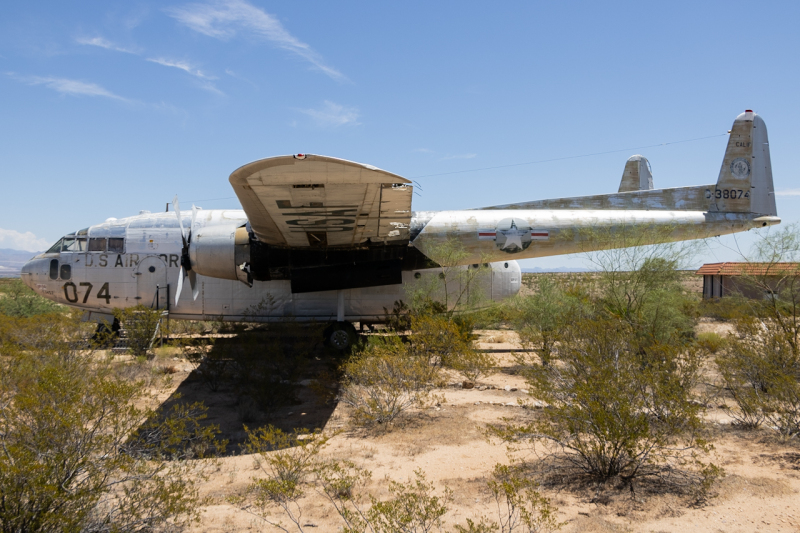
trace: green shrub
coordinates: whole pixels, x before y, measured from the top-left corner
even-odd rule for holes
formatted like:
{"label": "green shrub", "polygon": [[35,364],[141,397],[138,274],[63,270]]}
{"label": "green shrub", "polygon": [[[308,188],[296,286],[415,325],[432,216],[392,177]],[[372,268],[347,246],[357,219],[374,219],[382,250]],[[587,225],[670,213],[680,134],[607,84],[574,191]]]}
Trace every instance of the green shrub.
{"label": "green shrub", "polygon": [[[755,428],[766,422],[785,438],[792,438],[800,435],[800,352],[785,328],[775,319],[743,319],[735,321],[737,335],[733,337],[725,354],[715,358],[725,389],[732,396],[737,409],[726,408],[726,412],[745,428]],[[784,324],[791,318],[784,317]]]}
{"label": "green shrub", "polygon": [[0,480],[0,528],[4,531],[166,531],[185,526],[199,519],[199,497],[196,480],[204,475],[201,466],[181,460],[213,454],[224,446],[214,440],[218,429],[213,426],[200,427],[204,412],[202,406],[178,406],[163,415],[137,407],[147,399],[142,383],[123,379],[115,374],[111,361],[99,357],[82,343],[71,342],[85,336],[85,326],[65,317],[44,321],[37,315],[26,322],[18,318],[14,335],[4,337],[0,374]]}
{"label": "green shrub", "polygon": [[62,313],[66,311],[66,307],[53,302],[42,297],[37,294],[18,279],[13,279],[3,283],[0,292],[0,313],[12,317],[31,317],[37,315]]}
{"label": "green shrub", "polygon": [[563,471],[574,470],[601,481],[619,477],[628,482],[641,477],[670,477],[690,483],[698,481],[703,475],[683,468],[692,462],[702,469],[698,456],[710,449],[703,435],[702,404],[696,401],[691,389],[697,384],[702,361],[699,351],[670,344],[649,346],[647,352],[643,352],[637,334],[628,323],[611,319],[588,319],[566,329],[559,341],[560,346],[550,365],[533,364],[523,369],[532,397],[549,405],[537,420],[528,425],[496,428],[496,434],[509,441],[529,441],[534,447],[544,449],[551,463],[569,465]]}
{"label": "green shrub", "polygon": [[430,363],[428,357],[419,357],[410,352],[409,346],[396,337],[373,337],[363,351],[352,356],[343,366],[343,383],[340,395],[340,401],[352,409],[355,423],[361,425],[384,424],[391,422],[404,412],[414,407],[421,407],[429,401],[431,384],[438,379],[438,368]]}
{"label": "green shrub", "polygon": [[715,332],[703,332],[697,334],[695,341],[697,346],[702,349],[707,351],[709,353],[716,353],[724,349],[728,344],[728,339]]}
{"label": "green shrub", "polygon": [[120,322],[126,333],[129,352],[135,356],[146,356],[150,360],[156,355],[150,350],[159,332],[164,312],[141,305],[128,308],[114,310],[114,316]]}

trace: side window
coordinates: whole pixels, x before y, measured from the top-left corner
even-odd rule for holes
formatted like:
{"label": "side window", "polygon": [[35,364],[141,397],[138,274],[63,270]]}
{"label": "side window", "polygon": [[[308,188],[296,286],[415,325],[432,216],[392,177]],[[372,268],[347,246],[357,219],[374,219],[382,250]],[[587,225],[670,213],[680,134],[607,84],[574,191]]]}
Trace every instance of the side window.
{"label": "side window", "polygon": [[69,280],[71,276],[71,266],[67,264],[62,264],[60,270],[60,276],[62,280]]}
{"label": "side window", "polygon": [[88,252],[106,252],[106,238],[90,238],[88,244]]}
{"label": "side window", "polygon": [[50,267],[49,274],[50,279],[55,280],[58,278],[59,270],[59,261],[56,259],[52,259],[50,263]]}
{"label": "side window", "polygon": [[124,238],[108,238],[108,252],[120,253],[124,253]]}

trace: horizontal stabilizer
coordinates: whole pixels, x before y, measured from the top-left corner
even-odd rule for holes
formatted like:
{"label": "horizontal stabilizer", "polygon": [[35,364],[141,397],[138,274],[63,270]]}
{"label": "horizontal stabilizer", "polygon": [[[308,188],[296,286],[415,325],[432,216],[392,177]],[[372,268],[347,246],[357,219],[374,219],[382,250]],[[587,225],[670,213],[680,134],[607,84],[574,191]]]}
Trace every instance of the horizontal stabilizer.
{"label": "horizontal stabilizer", "polygon": [[746,213],[775,218],[777,214],[766,125],[761,117],[749,110],[737,117],[733,125],[717,183],[706,185],[653,190],[652,174],[647,159],[638,155],[632,157],[627,161],[618,193],[531,201],[481,208],[488,210],[564,210],[585,209],[608,210],[647,210],[692,211],[726,213]]}

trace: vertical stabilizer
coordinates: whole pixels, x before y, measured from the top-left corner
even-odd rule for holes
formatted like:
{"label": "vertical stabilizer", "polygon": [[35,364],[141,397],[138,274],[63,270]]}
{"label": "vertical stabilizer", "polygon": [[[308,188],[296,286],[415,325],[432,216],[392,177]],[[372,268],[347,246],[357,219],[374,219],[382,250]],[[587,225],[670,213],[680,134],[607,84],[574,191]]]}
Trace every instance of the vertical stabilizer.
{"label": "vertical stabilizer", "polygon": [[653,180],[649,162],[643,155],[634,155],[628,159],[626,163],[618,192],[624,192],[644,190],[653,190]]}
{"label": "vertical stabilizer", "polygon": [[736,118],[733,125],[717,183],[711,199],[711,210],[722,212],[742,212],[773,216],[777,215],[766,125],[761,117],[749,109]]}

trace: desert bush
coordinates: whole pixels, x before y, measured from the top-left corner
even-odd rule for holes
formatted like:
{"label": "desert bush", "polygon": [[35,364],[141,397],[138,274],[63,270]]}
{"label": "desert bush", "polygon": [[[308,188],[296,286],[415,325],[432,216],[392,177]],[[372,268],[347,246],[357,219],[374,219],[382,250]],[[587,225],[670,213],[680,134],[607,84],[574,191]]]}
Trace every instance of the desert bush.
{"label": "desert bush", "polygon": [[[328,437],[319,432],[309,433],[301,433],[297,431],[286,433],[272,426],[267,426],[252,431],[245,427],[247,433],[246,452],[255,454],[257,466],[264,478],[253,478],[245,495],[228,498],[230,502],[257,516],[269,524],[285,531],[289,531],[286,527],[271,518],[270,512],[273,505],[279,506],[298,530],[302,531],[302,508],[299,503],[307,488],[307,482],[317,466],[319,453],[327,445]],[[251,497],[255,505],[254,510],[247,503]]]}
{"label": "desert bush", "polygon": [[127,335],[128,348],[132,355],[137,356],[147,356],[149,360],[155,356],[150,350],[158,333],[163,316],[163,312],[143,305],[138,305],[133,307],[122,309],[114,309],[114,317],[121,323]]}
{"label": "desert bush", "polygon": [[733,398],[737,409],[726,408],[728,414],[744,427],[755,428],[765,422],[785,438],[800,436],[800,354],[784,328],[775,320],[767,319],[741,318],[735,322],[737,335],[731,341],[725,354],[716,358],[716,363],[721,375],[725,389]]}
{"label": "desert bush", "polygon": [[386,500],[378,500],[373,496],[369,496],[371,505],[366,513],[366,521],[370,530],[376,533],[427,533],[435,529],[441,530],[442,518],[447,512],[447,506],[452,500],[452,490],[446,487],[441,497],[435,494],[435,488],[432,483],[428,483],[421,469],[416,469],[414,473],[414,479],[404,483],[389,481],[388,489],[391,497]]}
{"label": "desert bush", "polygon": [[[681,268],[685,268],[693,257],[697,244],[693,242],[671,243],[674,227],[640,227],[621,228],[615,232],[608,230],[586,230],[584,237],[589,250],[594,243],[604,243],[618,247],[605,250],[587,252],[586,257],[599,271],[596,282],[596,302],[600,310],[629,324],[638,337],[641,345],[645,348],[648,344],[672,342],[686,342],[693,337],[693,328],[697,314],[698,298],[688,293],[681,282]],[[654,242],[658,244],[641,245]]]}
{"label": "desert bush", "polygon": [[[342,532],[350,533],[382,533],[443,531],[444,518],[453,499],[453,491],[445,485],[439,492],[420,469],[415,470],[413,478],[403,482],[388,480],[389,497],[382,500],[365,490],[372,477],[371,472],[349,461],[320,457],[328,438],[318,433],[300,435],[269,428],[257,432],[248,432],[250,450],[257,451],[260,468],[265,478],[253,480],[244,496],[228,498],[230,502],[285,532],[291,530],[271,516],[272,509],[277,506],[289,519],[295,529],[302,532],[307,524],[302,519],[304,504],[303,498],[310,489],[327,499],[343,522]],[[502,533],[554,531],[563,526],[555,521],[555,508],[538,492],[536,483],[525,476],[521,469],[497,464],[492,478],[487,484],[496,502],[498,513],[496,522],[481,516],[477,522],[468,518],[466,526],[455,526],[455,531],[472,533],[498,531]]]}
{"label": "desert bush", "polygon": [[740,282],[743,287],[764,295],[763,300],[746,300],[747,312],[733,320],[736,333],[732,338],[726,354],[716,359],[725,390],[732,395],[738,409],[728,409],[729,414],[743,426],[753,428],[765,423],[785,438],[794,438],[800,435],[800,270],[796,267],[800,255],[800,226],[791,225],[779,231],[767,233],[755,246],[752,256],[761,263],[758,273],[743,277]]}
{"label": "desert bush", "polygon": [[562,331],[571,321],[578,320],[586,313],[587,300],[585,295],[573,290],[564,290],[552,277],[541,276],[536,278],[534,295],[526,297],[517,296],[510,305],[513,309],[512,322],[519,336],[523,350],[528,353],[536,353],[544,364],[549,363],[558,338]]}
{"label": "desert bush", "polygon": [[66,307],[55,303],[40,296],[28,287],[19,279],[13,279],[0,284],[0,314],[15,317],[31,317],[37,315],[62,313],[66,311]]}
{"label": "desert bush", "polygon": [[0,315],[0,354],[9,355],[25,353],[45,353],[58,355],[64,358],[70,358],[82,348],[93,348],[94,344],[87,345],[87,340],[95,327],[91,324],[81,323],[79,317],[75,315],[58,313],[35,315],[28,317],[13,317]]}
{"label": "desert bush", "polygon": [[479,533],[499,531],[501,533],[510,533],[517,530],[527,533],[545,532],[559,530],[564,524],[556,521],[556,509],[550,505],[549,500],[541,495],[536,482],[525,475],[520,467],[497,464],[494,469],[493,476],[487,483],[498,510],[498,522],[492,522],[483,516],[477,523],[467,518],[467,527],[456,525],[456,530],[460,533]]}
{"label": "desert bush", "polygon": [[[567,328],[559,339],[560,346],[549,365],[533,364],[523,369],[532,397],[549,404],[540,417],[528,425],[495,428],[496,434],[511,442],[529,441],[537,452],[544,452],[545,465],[565,464],[574,471],[603,482],[618,476],[627,482],[643,477],[655,477],[676,483],[693,483],[703,478],[700,455],[709,450],[709,445],[703,437],[702,404],[695,400],[692,390],[697,383],[702,359],[698,350],[691,347],[683,348],[672,343],[648,346],[647,358],[643,358],[638,335],[627,322],[612,319],[592,318]],[[693,470],[685,468],[691,464],[698,466]]]}
{"label": "desert bush", "polygon": [[431,399],[430,392],[431,384],[438,379],[438,368],[430,363],[427,357],[418,357],[411,353],[409,346],[396,337],[373,337],[364,349],[351,357],[343,366],[343,384],[340,394],[340,401],[352,409],[355,423],[361,425],[384,424],[391,422],[404,412],[414,407],[421,407]]}
{"label": "desert bush", "polygon": [[696,334],[695,342],[698,347],[710,353],[716,353],[724,349],[728,344],[728,339],[715,332],[704,332]]}
{"label": "desert bush", "polygon": [[[200,456],[218,448],[214,437],[218,430],[213,425],[200,430],[199,424],[204,412],[197,406],[179,407],[163,416],[135,406],[147,398],[141,383],[124,380],[115,375],[110,362],[83,348],[64,351],[64,339],[78,335],[63,324],[49,331],[58,338],[41,349],[34,348],[23,339],[23,345],[4,344],[0,388],[0,512],[0,531],[172,531],[197,520],[200,502],[196,482],[204,474],[202,465],[181,460]],[[35,316],[31,330],[43,331]]]}
{"label": "desert bush", "polygon": [[460,373],[468,380],[475,381],[483,375],[489,374],[496,364],[494,357],[487,353],[479,352],[473,345],[474,337],[472,323],[469,316],[449,316],[445,314],[413,314],[410,320],[412,333],[409,337],[410,347],[410,353],[417,357],[426,359],[432,364],[454,369]]}

